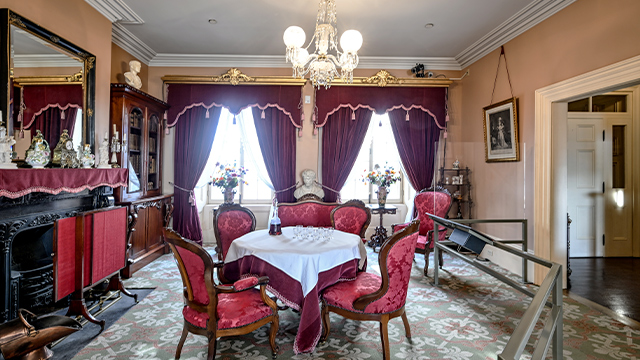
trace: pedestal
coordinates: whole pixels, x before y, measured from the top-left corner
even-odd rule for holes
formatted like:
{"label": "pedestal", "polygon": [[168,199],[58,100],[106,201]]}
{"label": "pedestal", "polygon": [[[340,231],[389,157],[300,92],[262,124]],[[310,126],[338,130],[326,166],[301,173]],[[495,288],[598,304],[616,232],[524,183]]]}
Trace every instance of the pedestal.
{"label": "pedestal", "polygon": [[371,214],[380,214],[380,225],[375,228],[375,233],[371,237],[368,245],[373,248],[374,252],[376,252],[376,249],[382,246],[389,236],[387,235],[387,231],[383,224],[383,214],[396,214],[397,207],[393,205],[386,205],[383,207],[381,207],[377,204],[366,204],[371,210]]}

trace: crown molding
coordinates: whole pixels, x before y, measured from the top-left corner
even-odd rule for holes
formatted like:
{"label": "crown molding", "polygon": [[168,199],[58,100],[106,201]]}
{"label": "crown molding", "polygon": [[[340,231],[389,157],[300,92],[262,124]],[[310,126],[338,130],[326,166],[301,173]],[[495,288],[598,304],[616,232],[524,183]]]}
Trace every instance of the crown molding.
{"label": "crown molding", "polygon": [[125,4],[123,0],[85,0],[85,1],[113,23],[117,22],[133,24],[143,24],[144,20],[132,10],[129,6]]}
{"label": "crown molding", "polygon": [[465,68],[509,41],[515,38],[553,15],[577,0],[536,0],[477,41],[455,57],[461,68]]}
{"label": "crown molding", "polygon": [[[410,69],[417,63],[425,64],[425,69],[440,70],[461,70],[548,18],[577,0],[536,0],[454,57],[426,57],[422,58],[404,57],[388,57],[366,56],[360,57],[360,62],[358,68],[367,69]],[[138,16],[121,0],[84,0],[114,22],[112,29],[112,38],[113,42],[149,66],[168,67],[251,67],[286,68],[290,67],[281,55],[228,55],[194,54],[170,54],[166,53],[158,54],[119,23],[124,22],[142,24],[143,20]]]}
{"label": "crown molding", "polygon": [[15,54],[13,61],[14,68],[23,68],[62,67],[66,67],[83,68],[83,62],[63,54],[47,54],[43,55],[41,54],[19,55]]}
{"label": "crown molding", "polygon": [[[289,68],[292,66],[285,61],[285,56],[277,55],[265,55],[261,56],[247,55],[220,55],[198,54],[158,54],[150,61],[149,65],[155,67],[228,67],[249,68],[253,67],[274,68]],[[410,69],[417,63],[423,63],[427,69],[450,70],[462,70],[454,58],[439,58],[435,57],[423,58],[397,57],[360,57],[358,69],[378,69],[382,68],[393,69]]]}
{"label": "crown molding", "polygon": [[132,33],[119,23],[112,23],[112,42],[114,43],[132,55],[145,64],[149,65],[153,58],[157,55],[155,51]]}

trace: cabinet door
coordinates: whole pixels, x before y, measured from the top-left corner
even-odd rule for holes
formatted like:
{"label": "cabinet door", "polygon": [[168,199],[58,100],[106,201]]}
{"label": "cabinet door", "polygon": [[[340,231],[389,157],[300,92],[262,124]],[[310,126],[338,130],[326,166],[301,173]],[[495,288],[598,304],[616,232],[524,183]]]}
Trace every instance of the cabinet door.
{"label": "cabinet door", "polygon": [[163,227],[163,208],[161,205],[159,208],[152,206],[146,209],[148,210],[147,217],[147,250],[151,251],[165,245],[164,244],[162,231]]}
{"label": "cabinet door", "polygon": [[128,117],[128,129],[129,131],[126,156],[129,158],[124,162],[127,164],[129,171],[129,175],[128,186],[126,190],[128,194],[137,193],[143,193],[143,183],[141,182],[143,178],[143,163],[145,159],[143,152],[144,132],[143,134],[144,122],[144,112],[141,107],[136,106],[132,104],[129,110]]}
{"label": "cabinet door", "polygon": [[146,191],[149,196],[160,195],[160,172],[161,150],[161,138],[160,129],[161,125],[160,118],[157,113],[151,113],[148,120],[147,132],[148,140],[147,168]]}
{"label": "cabinet door", "polygon": [[138,210],[137,215],[138,213],[137,221],[135,227],[135,231],[132,232],[131,237],[131,259],[135,259],[143,255],[146,251],[146,239],[147,235],[146,233],[148,212],[148,208],[143,208]]}

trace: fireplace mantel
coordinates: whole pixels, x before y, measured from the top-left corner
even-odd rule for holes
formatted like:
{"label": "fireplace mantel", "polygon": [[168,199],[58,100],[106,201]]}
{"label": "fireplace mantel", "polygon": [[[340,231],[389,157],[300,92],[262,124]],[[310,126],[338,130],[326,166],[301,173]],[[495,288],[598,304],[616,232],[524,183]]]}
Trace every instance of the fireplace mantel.
{"label": "fireplace mantel", "polygon": [[127,186],[127,179],[128,173],[127,169],[120,168],[110,169],[66,169],[57,168],[53,169],[18,169],[0,170],[0,197],[6,197],[11,199],[15,199],[31,193],[38,192],[52,194],[56,195],[62,192],[78,193],[84,190],[92,190],[101,186],[108,186],[112,188],[123,186]]}

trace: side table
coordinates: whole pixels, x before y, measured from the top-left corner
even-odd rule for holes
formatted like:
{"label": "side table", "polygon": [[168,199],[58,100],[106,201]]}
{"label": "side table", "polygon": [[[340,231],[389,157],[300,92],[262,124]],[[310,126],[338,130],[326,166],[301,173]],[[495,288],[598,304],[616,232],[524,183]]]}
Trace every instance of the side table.
{"label": "side table", "polygon": [[376,248],[381,247],[384,242],[388,237],[386,228],[383,225],[383,214],[396,214],[397,208],[396,206],[388,204],[381,208],[378,204],[366,204],[370,209],[372,214],[380,214],[380,225],[375,228],[375,233],[371,237],[368,245],[373,248],[374,252],[376,251]]}

